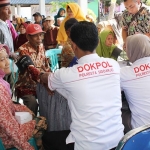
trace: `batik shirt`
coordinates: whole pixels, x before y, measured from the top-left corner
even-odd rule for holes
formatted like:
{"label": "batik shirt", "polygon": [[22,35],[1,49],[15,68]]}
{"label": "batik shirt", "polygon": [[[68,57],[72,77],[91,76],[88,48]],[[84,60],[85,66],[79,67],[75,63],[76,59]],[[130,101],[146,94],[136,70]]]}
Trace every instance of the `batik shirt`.
{"label": "batik shirt", "polygon": [[73,59],[75,56],[75,55],[70,43],[70,42],[69,38],[66,43],[65,41],[65,43],[62,50],[61,57],[61,67],[68,67],[70,63]]}
{"label": "batik shirt", "polygon": [[[35,67],[40,71],[43,72],[49,72],[50,70],[49,63],[45,55],[45,50],[42,43],[38,48],[37,46],[37,50],[34,49],[29,42],[28,42],[24,44],[18,49],[19,55],[20,57],[24,55],[29,55],[33,62]],[[16,85],[16,95],[19,97],[21,97],[25,95],[35,95],[36,97],[36,80],[34,80],[34,78],[31,72],[27,69],[26,68],[25,72],[21,73],[19,73],[19,77],[17,82]]]}
{"label": "batik shirt", "polygon": [[32,113],[27,107],[23,105],[13,104],[12,100],[11,99],[11,95],[9,91],[7,90],[3,84],[3,79],[0,79],[0,137],[6,149],[8,148],[15,147],[20,150],[34,150],[34,148],[27,142],[32,136],[35,126],[35,121],[33,121],[33,120],[24,124],[20,124],[16,121],[15,116],[15,112],[28,112]]}
{"label": "batik shirt", "polygon": [[150,13],[149,8],[145,5],[143,3],[141,7],[145,7],[135,18],[131,23],[131,20],[134,15],[130,13],[126,10],[123,12],[122,19],[122,25],[127,29],[128,35],[128,36],[133,35],[139,33],[145,34],[149,32],[150,18]]}

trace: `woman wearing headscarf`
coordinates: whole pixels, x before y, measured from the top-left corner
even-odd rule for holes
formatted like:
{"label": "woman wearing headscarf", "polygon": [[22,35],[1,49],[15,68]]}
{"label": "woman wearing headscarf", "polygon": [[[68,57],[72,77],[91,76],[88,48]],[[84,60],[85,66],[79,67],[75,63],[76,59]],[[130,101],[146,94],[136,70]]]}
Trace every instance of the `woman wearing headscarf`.
{"label": "woman wearing headscarf", "polygon": [[58,32],[57,39],[58,43],[61,43],[62,44],[67,41],[68,36],[67,35],[65,31],[64,25],[67,20],[71,18],[74,18],[79,21],[84,21],[86,20],[85,16],[82,11],[80,7],[77,3],[69,3],[68,5],[67,3],[66,9],[67,15],[63,21],[60,26],[60,28]]}
{"label": "woman wearing headscarf", "polygon": [[132,64],[131,66],[126,66],[128,67],[121,68],[121,87],[125,94],[130,110],[123,110],[122,116],[124,127],[125,125],[125,132],[127,132],[130,130],[150,123],[150,91],[149,93],[150,85],[150,39],[148,36],[141,34],[136,34],[131,36],[127,37],[126,44],[126,52],[129,59]]}
{"label": "woman wearing headscarf", "polygon": [[56,26],[60,26],[57,24],[57,19],[61,17],[65,17],[65,9],[64,8],[60,8],[57,14],[57,15],[54,16],[55,21],[54,25]]}
{"label": "woman wearing headscarf", "polygon": [[3,78],[6,74],[10,74],[9,57],[9,50],[7,46],[2,44],[0,44],[0,137],[6,149],[10,148],[15,147],[18,149],[23,149],[34,150],[34,149],[28,142],[28,141],[32,136],[35,126],[35,121],[30,121],[24,124],[19,124],[15,118],[15,112],[28,112],[31,114],[33,114],[26,106],[13,103],[11,97],[11,92],[10,88],[9,83],[6,82]]}
{"label": "woman wearing headscarf", "polygon": [[17,26],[16,27],[16,31],[19,32],[19,30],[18,30],[20,25],[22,25],[20,24],[25,22],[24,18],[18,17],[16,19]]}
{"label": "woman wearing headscarf", "polygon": [[21,23],[18,30],[20,33],[16,38],[14,42],[14,49],[15,51],[18,50],[19,47],[28,41],[26,37],[26,28],[28,24],[24,23]]}
{"label": "woman wearing headscarf", "polygon": [[111,30],[107,29],[106,29],[102,31],[99,36],[99,40],[100,40],[98,45],[96,49],[96,53],[101,57],[109,58],[113,58],[113,59],[117,60],[118,57],[122,51],[122,50],[117,47],[117,46],[113,44],[114,42],[114,34]]}

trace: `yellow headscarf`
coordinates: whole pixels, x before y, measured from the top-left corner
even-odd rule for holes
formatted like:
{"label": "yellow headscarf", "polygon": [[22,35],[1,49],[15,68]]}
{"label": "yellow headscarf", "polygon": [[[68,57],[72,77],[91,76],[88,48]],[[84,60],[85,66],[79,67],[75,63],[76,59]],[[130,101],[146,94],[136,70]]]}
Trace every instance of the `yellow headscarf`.
{"label": "yellow headscarf", "polygon": [[24,18],[18,17],[16,18],[17,24],[16,29],[17,33],[20,25],[20,24],[25,22]]}
{"label": "yellow headscarf", "polygon": [[[79,21],[85,21],[86,20],[85,16],[80,7],[77,3],[69,3],[68,5],[67,3],[66,10],[67,12],[67,9],[69,6],[72,11],[74,15],[74,18],[78,20]],[[67,41],[68,36],[67,35],[65,31],[64,24],[65,26],[65,23],[69,18],[67,15],[61,24],[58,32],[57,39],[57,40],[59,43]]]}

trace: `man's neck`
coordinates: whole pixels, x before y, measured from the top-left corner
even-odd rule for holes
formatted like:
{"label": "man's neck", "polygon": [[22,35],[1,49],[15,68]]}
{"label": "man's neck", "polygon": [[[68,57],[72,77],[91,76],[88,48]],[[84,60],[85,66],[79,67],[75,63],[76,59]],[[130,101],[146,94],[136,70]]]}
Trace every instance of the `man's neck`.
{"label": "man's neck", "polygon": [[7,20],[5,20],[1,18],[0,19],[0,20],[6,23]]}
{"label": "man's neck", "polygon": [[35,45],[29,42],[29,43],[34,49],[36,52],[38,50],[38,46]]}
{"label": "man's neck", "polygon": [[79,60],[82,56],[83,57],[87,55],[94,54],[94,52],[86,51],[79,50],[80,52],[77,57]]}

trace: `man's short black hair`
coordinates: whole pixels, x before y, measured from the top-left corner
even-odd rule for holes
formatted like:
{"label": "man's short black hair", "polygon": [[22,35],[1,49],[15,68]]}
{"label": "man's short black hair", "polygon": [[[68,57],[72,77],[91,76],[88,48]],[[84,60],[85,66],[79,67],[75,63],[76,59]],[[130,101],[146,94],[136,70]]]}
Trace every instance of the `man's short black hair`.
{"label": "man's short black hair", "polygon": [[94,23],[89,22],[85,21],[80,21],[82,22],[79,22],[73,25],[71,29],[70,36],[71,40],[82,50],[84,51],[88,51],[93,52],[97,46],[98,44],[99,39],[98,36],[98,32],[97,28]]}
{"label": "man's short black hair", "polygon": [[70,28],[76,23],[79,22],[74,18],[70,18],[70,19],[66,21],[64,26],[66,31]]}

